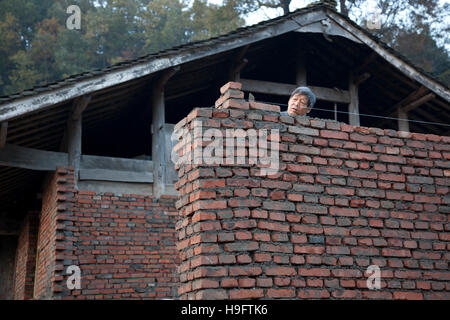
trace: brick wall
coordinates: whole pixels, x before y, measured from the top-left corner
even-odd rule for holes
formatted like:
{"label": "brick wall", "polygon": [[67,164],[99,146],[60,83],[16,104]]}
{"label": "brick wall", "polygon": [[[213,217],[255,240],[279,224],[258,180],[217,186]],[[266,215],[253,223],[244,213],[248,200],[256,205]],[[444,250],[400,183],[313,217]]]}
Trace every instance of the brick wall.
{"label": "brick wall", "polygon": [[14,284],[14,300],[28,300],[33,298],[35,269],[36,263],[36,251],[38,226],[39,212],[29,212],[25,217],[20,229],[20,233],[18,239],[16,254]]}
{"label": "brick wall", "polygon": [[[35,298],[68,299],[150,299],[173,298],[176,294],[178,283],[176,268],[178,260],[175,244],[175,224],[177,213],[174,208],[175,197],[164,196],[159,199],[149,196],[130,194],[99,193],[74,189],[72,168],[60,167],[49,181],[43,201],[39,243],[39,257]],[[68,275],[65,270],[72,265],[79,266],[81,273],[81,288],[72,290],[67,289]]]}
{"label": "brick wall", "polygon": [[[238,83],[229,83],[221,89],[222,95],[214,108],[195,109],[174,128],[188,131],[174,149],[179,156],[200,154],[210,142],[201,141],[192,133],[201,122],[204,132],[208,129],[278,129],[280,138],[279,171],[269,176],[260,176],[258,165],[214,165],[181,163],[176,166],[180,179],[175,187],[181,192],[177,205],[181,216],[177,224],[179,253],[181,258],[179,295],[181,299],[304,298],[358,299],[450,299],[450,278],[449,263],[450,235],[449,231],[450,137],[400,132],[375,128],[355,127],[333,121],[279,115],[279,107],[245,102]],[[367,279],[371,274],[366,269],[371,265],[379,266],[381,273],[381,290],[368,290]],[[245,155],[249,156],[248,140]]]}
{"label": "brick wall", "polygon": [[63,200],[58,191],[66,182],[66,178],[58,172],[47,176],[45,183],[45,189],[42,200],[42,207],[39,222],[39,226],[37,248],[37,254],[35,270],[35,281],[33,299],[50,299],[54,296],[53,292],[54,288],[54,275],[56,268],[56,250],[57,228],[62,226],[57,224],[59,210],[58,203]]}

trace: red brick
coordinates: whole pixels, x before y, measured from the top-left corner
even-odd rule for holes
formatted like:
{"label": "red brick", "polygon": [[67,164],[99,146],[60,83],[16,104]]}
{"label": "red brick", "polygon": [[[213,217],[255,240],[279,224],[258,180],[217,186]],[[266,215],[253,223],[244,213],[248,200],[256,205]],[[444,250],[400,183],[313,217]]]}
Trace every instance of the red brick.
{"label": "red brick", "polygon": [[237,82],[231,82],[231,81],[227,83],[220,88],[220,93],[223,94],[230,89],[241,90],[242,88],[242,84]]}
{"label": "red brick", "polygon": [[272,298],[291,298],[295,297],[296,293],[294,289],[268,289],[267,292],[267,297]]}
{"label": "red brick", "polygon": [[241,278],[243,279],[238,279],[239,287],[243,288],[254,287],[256,283],[256,280],[251,278]]}
{"label": "red brick", "polygon": [[313,268],[309,269],[305,268],[299,268],[298,271],[298,275],[301,276],[305,277],[309,276],[316,277],[329,277],[330,275],[331,274],[329,269],[319,268]]}
{"label": "red brick", "polygon": [[298,298],[307,299],[320,299],[329,298],[330,296],[329,292],[326,290],[322,290],[316,289],[318,290],[309,289],[305,289],[307,290],[298,290]]}
{"label": "red brick", "polygon": [[239,290],[231,290],[229,293],[230,299],[252,299],[263,298],[264,296],[264,291],[261,289],[241,289]]}
{"label": "red brick", "polygon": [[275,112],[279,113],[280,111],[280,106],[267,104],[256,102],[249,102],[249,105],[250,109],[260,110],[267,111]]}
{"label": "red brick", "polygon": [[423,300],[423,294],[419,292],[394,292],[393,294],[393,298],[397,300]]}
{"label": "red brick", "polygon": [[349,137],[348,133],[344,132],[336,131],[324,130],[320,130],[320,136],[323,138],[339,139],[344,140],[348,140],[349,138]]}
{"label": "red brick", "polygon": [[265,270],[265,274],[269,276],[293,276],[297,274],[294,268],[290,267],[266,267]]}
{"label": "red brick", "polygon": [[359,215],[359,211],[358,209],[342,208],[331,207],[329,210],[330,210],[330,214],[334,216],[355,217],[358,217]]}

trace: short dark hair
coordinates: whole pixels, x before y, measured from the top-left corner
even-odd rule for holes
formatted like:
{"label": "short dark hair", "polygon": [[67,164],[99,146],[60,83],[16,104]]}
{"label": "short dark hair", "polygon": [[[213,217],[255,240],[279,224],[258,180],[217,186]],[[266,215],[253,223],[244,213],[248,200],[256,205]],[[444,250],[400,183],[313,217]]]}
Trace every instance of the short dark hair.
{"label": "short dark hair", "polygon": [[316,97],[312,91],[307,87],[298,87],[292,92],[290,97],[292,97],[296,94],[299,94],[304,95],[308,97],[308,107],[313,108],[314,105],[316,101]]}

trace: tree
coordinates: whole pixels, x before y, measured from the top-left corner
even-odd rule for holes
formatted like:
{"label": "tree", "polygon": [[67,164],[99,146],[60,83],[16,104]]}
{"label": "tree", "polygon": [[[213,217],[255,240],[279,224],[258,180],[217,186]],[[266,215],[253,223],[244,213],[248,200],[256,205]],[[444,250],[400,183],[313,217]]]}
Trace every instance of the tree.
{"label": "tree", "polygon": [[[380,30],[367,30],[395,49],[396,49],[417,66],[429,72],[448,84],[449,72],[449,52],[443,46],[450,43],[450,27],[446,21],[450,14],[450,3],[441,4],[439,0],[400,0],[396,1],[388,0],[328,0],[324,1],[304,0],[309,6],[322,3],[334,8],[344,15],[352,19],[362,27],[367,29],[366,24],[367,19],[375,12],[370,8],[369,3],[375,3],[374,7],[378,8],[382,24]],[[295,2],[288,0],[238,0],[238,6],[241,13],[246,14],[264,7],[282,9],[283,14],[288,14],[290,5]],[[412,50],[408,43],[414,43],[414,50]]]}
{"label": "tree", "polygon": [[189,32],[189,15],[187,11],[187,7],[185,1],[161,0],[155,0],[147,4],[141,16],[143,28],[145,35],[144,39],[145,43],[142,49],[142,53],[148,53],[157,51],[184,43],[190,41]]}
{"label": "tree", "polygon": [[200,40],[218,36],[227,33],[244,25],[245,22],[239,15],[237,3],[235,0],[225,0],[222,6],[212,4],[208,4],[206,0],[194,0],[192,7],[189,11],[189,15],[190,23],[189,22],[190,36],[191,40]]}
{"label": "tree", "polygon": [[4,87],[10,83],[8,75],[15,67],[15,63],[12,57],[17,51],[21,50],[20,31],[20,26],[16,18],[11,14],[9,13],[5,15],[3,20],[0,20],[0,64],[2,71],[0,75],[0,94],[4,89]]}
{"label": "tree", "polygon": [[397,51],[407,53],[407,57],[413,64],[421,67],[426,72],[435,76],[439,80],[448,85],[450,84],[450,58],[448,53],[443,47],[438,45],[431,35],[428,28],[425,28],[419,32],[403,30],[398,32],[394,46]]}

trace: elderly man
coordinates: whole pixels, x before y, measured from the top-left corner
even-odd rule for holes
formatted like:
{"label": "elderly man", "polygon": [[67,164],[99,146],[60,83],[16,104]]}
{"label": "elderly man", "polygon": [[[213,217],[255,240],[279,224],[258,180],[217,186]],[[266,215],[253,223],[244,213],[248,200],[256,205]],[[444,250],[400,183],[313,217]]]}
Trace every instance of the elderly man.
{"label": "elderly man", "polygon": [[288,104],[288,110],[280,113],[283,115],[298,116],[303,116],[309,113],[312,109],[316,101],[316,98],[313,92],[307,87],[297,87],[291,94]]}

